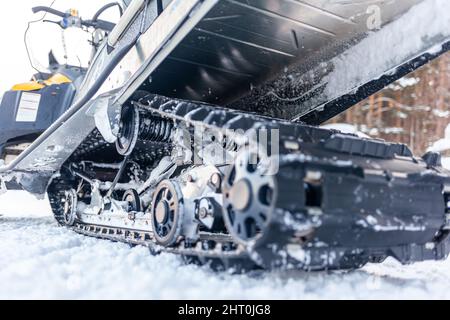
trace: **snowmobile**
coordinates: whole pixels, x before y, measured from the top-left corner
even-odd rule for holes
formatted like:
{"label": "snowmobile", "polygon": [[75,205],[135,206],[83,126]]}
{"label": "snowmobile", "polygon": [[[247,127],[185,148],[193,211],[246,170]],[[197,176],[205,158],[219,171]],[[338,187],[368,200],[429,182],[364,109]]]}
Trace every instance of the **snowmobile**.
{"label": "snowmobile", "polygon": [[[4,94],[0,107],[0,125],[2,129],[0,133],[0,158],[4,163],[8,164],[27,147],[70,107],[86,73],[86,68],[80,65],[72,65],[60,63],[51,49],[48,55],[48,66],[44,72],[40,70],[32,77],[31,81],[14,85],[11,90]],[[94,55],[99,42],[105,34],[111,31],[115,27],[112,23],[99,19],[100,15],[116,5],[112,4],[103,7],[94,15],[93,19],[84,21],[80,18],[77,10],[72,9],[62,13],[50,8],[37,7],[33,8],[33,13],[47,12],[59,17],[61,21],[45,20],[45,23],[53,23],[63,30],[71,28],[84,29],[92,34],[92,54]],[[66,47],[64,32],[62,33],[63,46]],[[32,61],[28,46],[26,41],[29,56]],[[67,52],[63,55],[67,58]],[[30,23],[35,23],[40,21],[35,21]]]}
{"label": "snowmobile", "polygon": [[[0,169],[3,190],[14,184],[38,196],[48,195],[57,223],[83,235],[148,247],[151,253],[167,252],[181,255],[189,262],[209,265],[218,269],[248,270],[253,268],[314,270],[351,269],[392,257],[405,264],[419,261],[444,259],[449,255],[450,205],[450,173],[441,166],[440,154],[428,153],[421,157],[415,156],[406,145],[365,138],[317,127],[323,123],[449,50],[450,42],[450,20],[447,0],[396,0],[378,3],[301,0],[133,0],[121,2],[123,13],[117,24],[106,29],[88,69],[80,72],[81,82],[73,93],[61,94],[57,109],[48,102],[47,87],[33,91],[34,99],[23,88],[5,96],[0,121],[22,126],[17,110],[27,106],[40,111],[49,107],[56,116],[31,133],[12,133],[6,141],[21,142],[24,136],[37,133],[32,143],[11,162]],[[40,10],[67,19],[65,14],[40,6]]]}

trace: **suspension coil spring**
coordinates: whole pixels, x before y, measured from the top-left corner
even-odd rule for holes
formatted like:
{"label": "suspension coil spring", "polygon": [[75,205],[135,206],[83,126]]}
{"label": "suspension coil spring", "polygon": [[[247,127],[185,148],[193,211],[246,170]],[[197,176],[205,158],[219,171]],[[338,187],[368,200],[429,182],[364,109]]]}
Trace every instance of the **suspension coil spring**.
{"label": "suspension coil spring", "polygon": [[151,116],[141,115],[141,120],[139,126],[139,139],[144,141],[161,142],[165,142],[165,143],[169,142],[174,125],[171,121]]}

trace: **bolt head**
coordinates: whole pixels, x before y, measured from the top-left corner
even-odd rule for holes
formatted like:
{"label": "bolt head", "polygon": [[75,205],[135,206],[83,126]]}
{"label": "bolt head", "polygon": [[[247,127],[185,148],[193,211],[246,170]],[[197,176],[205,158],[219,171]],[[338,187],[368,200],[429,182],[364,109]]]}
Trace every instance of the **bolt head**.
{"label": "bolt head", "polygon": [[205,208],[201,208],[199,212],[199,214],[200,218],[204,219],[205,218],[208,216],[208,210]]}
{"label": "bolt head", "polygon": [[220,174],[218,173],[214,173],[210,178],[209,183],[211,186],[217,190],[219,190],[221,186],[222,182],[222,178]]}

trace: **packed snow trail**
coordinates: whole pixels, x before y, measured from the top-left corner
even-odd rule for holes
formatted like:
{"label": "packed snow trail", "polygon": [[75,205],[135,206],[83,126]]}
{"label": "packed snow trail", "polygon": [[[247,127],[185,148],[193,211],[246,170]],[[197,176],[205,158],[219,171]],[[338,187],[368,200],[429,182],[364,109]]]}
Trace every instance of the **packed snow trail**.
{"label": "packed snow trail", "polygon": [[[369,265],[361,270],[346,272],[315,273],[293,272],[283,273],[255,272],[245,275],[233,275],[226,273],[215,273],[207,268],[184,264],[179,256],[167,254],[152,257],[146,248],[140,247],[131,248],[127,245],[85,237],[57,226],[52,217],[46,215],[47,203],[37,201],[18,192],[0,196],[0,259],[0,299],[189,299],[360,299],[373,298],[377,299],[416,298],[420,299],[439,298],[450,298],[450,261],[421,263],[410,266],[402,266],[391,259],[381,265]],[[12,208],[23,214],[12,214]],[[31,216],[34,209],[38,217]]]}

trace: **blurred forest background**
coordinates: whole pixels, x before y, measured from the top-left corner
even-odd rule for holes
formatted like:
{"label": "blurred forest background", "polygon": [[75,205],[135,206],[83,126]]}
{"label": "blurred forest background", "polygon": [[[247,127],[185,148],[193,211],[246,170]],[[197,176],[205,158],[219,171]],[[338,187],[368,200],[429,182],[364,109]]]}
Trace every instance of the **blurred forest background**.
{"label": "blurred forest background", "polygon": [[[344,123],[353,124],[357,130],[373,137],[407,144],[417,156],[422,155],[439,140],[441,141],[438,151],[450,157],[450,125],[447,131],[447,139],[445,139],[446,128],[450,123],[450,52],[395,83],[332,120],[328,123]],[[449,141],[443,144],[443,140]]]}

